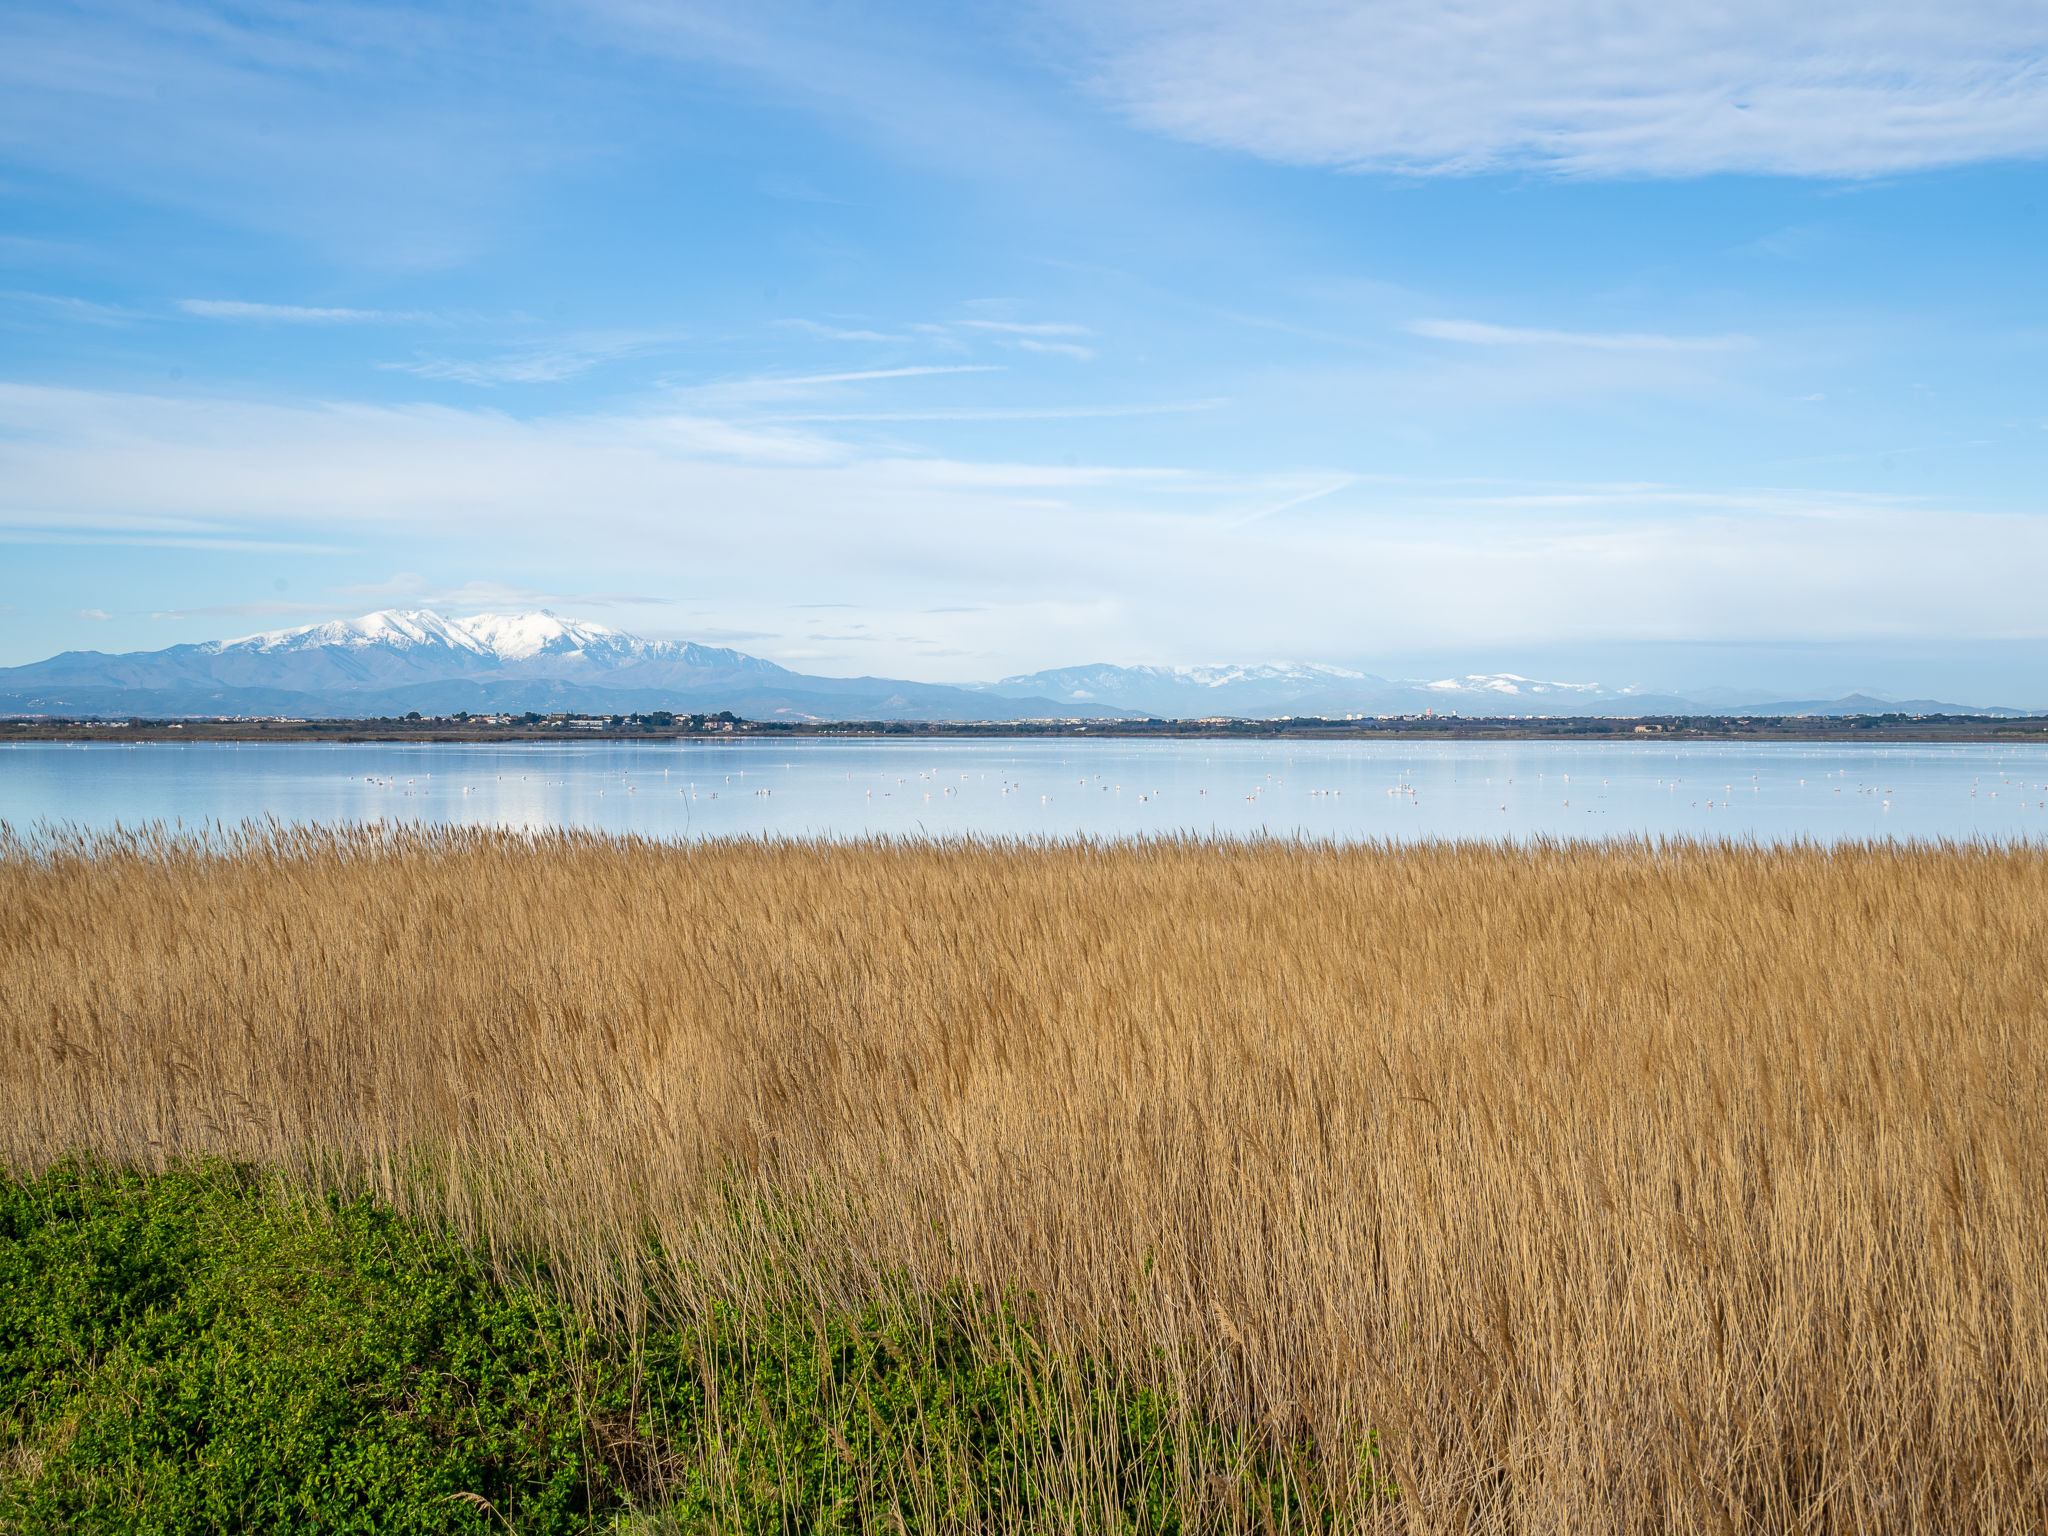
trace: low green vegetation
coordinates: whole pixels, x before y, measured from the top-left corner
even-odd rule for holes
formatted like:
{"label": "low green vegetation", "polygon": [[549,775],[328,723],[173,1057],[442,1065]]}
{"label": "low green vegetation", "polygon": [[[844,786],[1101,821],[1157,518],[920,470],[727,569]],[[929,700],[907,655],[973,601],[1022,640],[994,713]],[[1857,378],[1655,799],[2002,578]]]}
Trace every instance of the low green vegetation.
{"label": "low green vegetation", "polygon": [[493,1285],[457,1252],[419,1236],[367,1203],[332,1207],[323,1221],[270,1197],[255,1180],[222,1168],[185,1169],[151,1181],[63,1167],[33,1182],[7,1182],[0,1206],[0,1426],[6,1443],[0,1521],[15,1529],[116,1531],[293,1530],[412,1532],[500,1529],[493,1511],[522,1533],[583,1530],[594,1512],[618,1505],[618,1488],[590,1453],[576,1375],[563,1368],[576,1341],[556,1310]]}
{"label": "low green vegetation", "polygon": [[[506,1285],[461,1249],[370,1202],[309,1201],[250,1171],[208,1163],[149,1178],[68,1164],[33,1179],[0,1179],[0,1532],[448,1532],[937,1530],[982,1527],[1175,1531],[1212,1523],[1321,1524],[1299,1500],[1300,1473],[1262,1467],[1224,1435],[1189,1432],[1161,1399],[1089,1370],[1045,1362],[1022,1321],[964,1294],[837,1315],[795,1305],[726,1311],[634,1340],[583,1328],[541,1283]],[[1176,1494],[1202,1489],[1200,1513]]]}

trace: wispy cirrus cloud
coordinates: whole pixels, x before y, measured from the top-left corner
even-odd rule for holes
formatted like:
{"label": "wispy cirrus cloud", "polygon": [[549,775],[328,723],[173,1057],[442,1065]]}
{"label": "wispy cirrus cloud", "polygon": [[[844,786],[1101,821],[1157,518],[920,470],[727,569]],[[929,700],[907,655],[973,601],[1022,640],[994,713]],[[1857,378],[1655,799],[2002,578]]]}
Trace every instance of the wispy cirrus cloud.
{"label": "wispy cirrus cloud", "polygon": [[1031,337],[1018,337],[1015,344],[1023,350],[1043,354],[1071,357],[1080,360],[1091,360],[1095,355],[1094,349],[1074,343],[1042,341]]}
{"label": "wispy cirrus cloud", "polygon": [[125,306],[108,304],[74,297],[17,290],[0,292],[0,299],[9,304],[32,309],[60,319],[100,326],[118,326],[149,317],[144,311]]}
{"label": "wispy cirrus cloud", "polygon": [[[920,364],[895,367],[802,374],[773,374],[708,381],[679,388],[676,394],[696,407],[712,411],[751,412],[783,402],[815,398],[844,386],[1005,371],[1001,364]],[[769,419],[802,419],[777,416]]]}
{"label": "wispy cirrus cloud", "polygon": [[318,307],[231,300],[183,299],[177,307],[186,314],[212,320],[310,324],[409,323],[428,318],[420,313],[334,307]]}
{"label": "wispy cirrus cloud", "polygon": [[1096,354],[1084,341],[1094,335],[1090,327],[1073,322],[1028,322],[986,319],[970,319],[952,322],[911,322],[900,335],[866,328],[840,328],[805,319],[789,319],[774,322],[828,340],[887,343],[917,341],[962,350],[969,339],[962,332],[1033,352],[1088,360]]}
{"label": "wispy cirrus cloud", "polygon": [[296,618],[312,620],[340,615],[333,605],[278,600],[231,604],[226,604],[154,610],[148,616],[154,619],[183,620],[210,618]]}
{"label": "wispy cirrus cloud", "polygon": [[0,544],[65,547],[149,548],[281,554],[334,554],[342,551],[336,544],[233,536],[157,534],[139,530],[106,532],[70,527],[0,526]]}
{"label": "wispy cirrus cloud", "polygon": [[486,387],[502,384],[549,383],[571,378],[606,360],[604,355],[570,349],[550,349],[477,360],[433,356],[378,364],[385,371],[401,372],[430,380]]}
{"label": "wispy cirrus cloud", "polygon": [[711,644],[734,645],[750,641],[782,639],[781,631],[711,626],[707,627],[693,627],[686,631],[658,638],[688,639]]}
{"label": "wispy cirrus cloud", "polygon": [[961,328],[991,335],[1025,351],[1088,360],[1095,356],[1094,349],[1076,340],[1058,339],[1091,337],[1094,333],[1087,326],[1069,322],[1025,322],[985,319],[970,319],[959,322]]}
{"label": "wispy cirrus cloud", "polygon": [[1280,0],[1250,7],[1225,0],[1145,0],[1084,10],[1067,4],[1095,41],[1094,82],[1140,122],[1174,136],[1294,163],[1438,175],[1532,166],[1583,176],[1693,176],[1723,172],[1862,178],[1924,167],[2048,154],[2048,9],[2001,0],[1956,0],[1936,8],[1903,0],[1728,0],[1712,6],[1578,0]]}
{"label": "wispy cirrus cloud", "polygon": [[916,410],[779,413],[772,419],[791,422],[982,422],[1080,420],[1152,416],[1216,410],[1232,403],[1224,397],[1201,400],[1094,406],[944,407]]}
{"label": "wispy cirrus cloud", "polygon": [[803,318],[787,318],[773,322],[778,326],[801,330],[822,339],[857,342],[904,342],[907,337],[865,328],[849,328],[829,325]]}
{"label": "wispy cirrus cloud", "polygon": [[1354,475],[1343,475],[1327,483],[1296,493],[1277,503],[1260,507],[1235,517],[1229,524],[1233,527],[1243,527],[1339,493],[1358,483],[1359,477]]}
{"label": "wispy cirrus cloud", "polygon": [[[571,603],[581,606],[668,606],[671,598],[610,590],[553,590],[491,580],[473,580],[458,584],[434,582],[418,572],[399,572],[381,582],[341,585],[329,589],[349,613],[355,612],[365,603],[419,605],[447,611],[529,608]],[[332,605],[320,611],[344,611]]]}
{"label": "wispy cirrus cloud", "polygon": [[935,375],[1002,371],[1000,365],[986,364],[915,365],[892,368],[829,373],[766,379],[757,382],[796,386],[822,385]]}
{"label": "wispy cirrus cloud", "polygon": [[663,331],[600,333],[570,336],[504,351],[488,357],[469,358],[432,354],[377,365],[384,370],[408,373],[424,379],[488,387],[504,384],[544,384],[570,379],[606,363],[656,353],[685,339],[681,332]]}
{"label": "wispy cirrus cloud", "polygon": [[1513,327],[1456,319],[1425,319],[1412,322],[1405,327],[1410,333],[1428,338],[1481,346],[1568,347],[1617,352],[1666,352],[1709,353],[1747,350],[1757,345],[1754,338],[1744,335],[1683,336],[1637,332],[1585,332],[1538,328]]}
{"label": "wispy cirrus cloud", "polygon": [[970,319],[959,323],[965,328],[1031,337],[1074,336],[1089,336],[1093,334],[1088,326],[1067,322],[1017,322],[981,319]]}

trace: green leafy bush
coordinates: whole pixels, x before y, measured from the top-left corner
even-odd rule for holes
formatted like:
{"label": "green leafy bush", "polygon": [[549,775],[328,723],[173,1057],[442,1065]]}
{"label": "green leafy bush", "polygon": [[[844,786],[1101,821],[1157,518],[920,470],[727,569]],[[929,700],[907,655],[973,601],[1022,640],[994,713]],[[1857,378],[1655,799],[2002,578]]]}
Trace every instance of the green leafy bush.
{"label": "green leafy bush", "polygon": [[348,1532],[793,1531],[1066,1528],[1168,1533],[1215,1525],[1311,1528],[1328,1519],[1305,1465],[1278,1467],[1095,1363],[1049,1360],[1020,1309],[958,1290],[934,1296],[887,1288],[856,1311],[826,1309],[770,1284],[760,1300],[629,1336],[589,1331],[537,1281],[508,1286],[460,1248],[370,1202],[313,1201],[251,1171],[206,1163],[147,1178],[67,1163],[33,1180],[0,1179],[0,1532]]}
{"label": "green leafy bush", "polygon": [[586,1454],[571,1373],[562,1366],[574,1335],[548,1306],[491,1284],[462,1253],[415,1233],[366,1201],[317,1212],[266,1196],[248,1176],[215,1165],[144,1179],[63,1166],[34,1181],[0,1183],[0,1436],[7,1444],[0,1522],[19,1530],[157,1533],[197,1531],[439,1532],[502,1529],[492,1510],[523,1535],[585,1529],[592,1512],[619,1502],[602,1469]]}

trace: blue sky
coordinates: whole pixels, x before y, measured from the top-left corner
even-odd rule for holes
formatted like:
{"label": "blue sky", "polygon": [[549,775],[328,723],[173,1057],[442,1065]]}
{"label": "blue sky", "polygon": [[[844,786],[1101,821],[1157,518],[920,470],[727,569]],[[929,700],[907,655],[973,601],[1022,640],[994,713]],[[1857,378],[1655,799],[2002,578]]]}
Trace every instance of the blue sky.
{"label": "blue sky", "polygon": [[2012,3],[1661,6],[1569,3],[814,4],[196,5],[159,3],[9,6],[0,39],[0,662],[209,639],[396,605],[464,612],[541,605],[639,632],[723,642],[809,671],[971,679],[1074,663],[1326,660],[1399,676],[1504,669],[1619,685],[1876,690],[2048,707],[2048,10]]}

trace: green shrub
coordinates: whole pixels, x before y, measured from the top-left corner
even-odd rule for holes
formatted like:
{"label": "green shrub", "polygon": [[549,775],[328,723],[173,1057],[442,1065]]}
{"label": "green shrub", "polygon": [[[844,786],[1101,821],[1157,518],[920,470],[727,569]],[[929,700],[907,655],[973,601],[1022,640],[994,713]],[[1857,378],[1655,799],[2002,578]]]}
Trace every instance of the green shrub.
{"label": "green shrub", "polygon": [[456,1245],[405,1223],[371,1200],[314,1202],[250,1171],[205,1163],[150,1178],[67,1163],[33,1180],[0,1179],[0,1531],[140,1533],[705,1531],[750,1532],[1059,1528],[1171,1533],[1222,1524],[1305,1529],[1328,1523],[1305,1460],[1280,1468],[1095,1363],[1049,1360],[1022,1311],[960,1290],[929,1296],[889,1287],[856,1312],[825,1310],[771,1284],[763,1301],[625,1337],[588,1331],[539,1285],[505,1285]]}
{"label": "green shrub", "polygon": [[617,1492],[585,1453],[571,1374],[562,1365],[573,1336],[553,1310],[489,1282],[462,1253],[413,1232],[367,1201],[314,1212],[266,1196],[248,1176],[220,1167],[185,1168],[151,1180],[64,1166],[32,1182],[0,1182],[0,1435],[7,1444],[0,1523],[20,1530],[158,1533],[210,1531],[436,1532],[502,1529],[492,1510],[523,1535],[586,1529],[590,1513],[618,1503]]}

